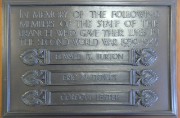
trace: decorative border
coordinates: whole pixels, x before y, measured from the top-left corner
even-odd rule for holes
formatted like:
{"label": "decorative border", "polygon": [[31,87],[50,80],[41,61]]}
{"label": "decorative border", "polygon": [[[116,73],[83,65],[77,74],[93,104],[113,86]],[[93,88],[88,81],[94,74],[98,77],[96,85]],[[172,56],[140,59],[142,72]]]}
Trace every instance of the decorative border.
{"label": "decorative border", "polygon": [[[10,75],[10,65],[9,61],[10,57],[10,34],[9,32],[10,26],[9,22],[10,18],[10,7],[14,5],[98,5],[117,5],[115,6],[122,5],[126,5],[147,6],[154,6],[152,5],[159,6],[166,6],[170,7],[171,14],[170,19],[170,40],[171,38],[169,45],[170,43],[170,78],[171,90],[170,88],[172,98],[171,99],[171,111],[159,111],[151,113],[133,113],[133,115],[177,115],[177,98],[176,77],[176,4],[177,0],[153,0],[155,1],[149,0],[134,1],[130,0],[112,0],[110,3],[109,0],[99,0],[93,1],[75,0],[77,1],[69,0],[64,0],[62,1],[58,0],[54,0],[53,2],[50,0],[42,0],[44,1],[36,0],[3,0],[3,11],[4,9],[3,16],[3,25],[4,23],[3,34],[3,73],[2,77],[3,93],[3,113],[4,117],[6,117],[14,115],[21,115],[19,116],[28,115],[25,113],[12,113],[9,106],[10,104]],[[76,113],[78,114],[73,113],[75,114],[69,114],[72,115],[84,115]],[[55,114],[58,115],[70,115],[68,114]],[[103,115],[110,114],[107,112],[108,113],[103,113]],[[98,115],[102,115],[101,113],[95,113]],[[124,113],[123,115],[129,115],[128,113]],[[86,115],[89,113],[85,113]],[[33,115],[37,115],[39,114],[35,114]]]}

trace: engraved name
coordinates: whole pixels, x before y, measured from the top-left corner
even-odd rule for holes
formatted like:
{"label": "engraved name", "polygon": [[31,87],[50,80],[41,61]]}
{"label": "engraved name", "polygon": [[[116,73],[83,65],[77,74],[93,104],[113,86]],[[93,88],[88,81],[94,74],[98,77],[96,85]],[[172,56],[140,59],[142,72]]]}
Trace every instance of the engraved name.
{"label": "engraved name", "polygon": [[75,52],[71,53],[73,52],[69,53],[68,52],[64,53],[56,54],[55,57],[56,60],[81,60],[85,59],[90,60],[108,60],[112,61],[117,60],[127,60],[124,58],[128,58],[123,56],[125,55],[122,53],[104,53],[106,54],[102,53],[94,54],[94,55],[90,53],[86,53],[85,55],[87,56],[85,56],[79,53]]}
{"label": "engraved name", "polygon": [[82,93],[62,93],[60,97],[60,100],[63,101],[105,101],[103,102],[108,101],[117,101],[121,99],[121,95],[117,94],[113,94],[109,93],[110,94],[105,93],[101,93],[97,94],[99,93],[88,95],[90,94]]}
{"label": "engraved name", "polygon": [[79,79],[83,81],[83,80],[98,81],[116,81],[118,78],[117,79],[118,75],[119,74],[113,74],[109,73],[108,75],[108,73],[104,74],[85,74],[84,72],[80,78],[77,78],[78,75],[77,74],[69,73],[67,74],[63,74],[63,79],[61,80],[66,81],[75,81]]}

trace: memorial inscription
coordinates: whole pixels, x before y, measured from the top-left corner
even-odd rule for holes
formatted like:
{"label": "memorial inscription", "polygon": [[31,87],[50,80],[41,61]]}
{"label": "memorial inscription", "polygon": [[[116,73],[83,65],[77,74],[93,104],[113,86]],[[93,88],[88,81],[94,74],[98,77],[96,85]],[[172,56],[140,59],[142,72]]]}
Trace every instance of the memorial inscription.
{"label": "memorial inscription", "polygon": [[53,46],[57,47],[61,46],[70,48],[73,47],[87,47],[91,48],[95,47],[99,48],[106,47],[137,47],[143,45],[144,47],[158,45],[159,33],[159,24],[160,20],[159,18],[160,14],[158,10],[144,10],[140,8],[136,7],[135,9],[131,10],[126,7],[112,7],[112,9],[105,7],[100,6],[98,9],[94,10],[89,9],[84,11],[84,7],[74,6],[74,8],[68,7],[71,9],[65,10],[65,6],[61,6],[61,9],[47,10],[43,11],[43,9],[28,11],[30,10],[25,10],[19,9],[19,28],[18,32],[20,41],[22,46],[36,46],[34,45],[43,46]]}
{"label": "memorial inscription", "polygon": [[[19,9],[19,39],[22,46],[30,47],[35,46],[48,46],[47,49],[31,49],[27,50],[20,55],[20,57],[23,63],[30,66],[41,65],[65,65],[70,64],[83,65],[104,65],[111,64],[141,66],[139,65],[150,66],[155,63],[157,56],[156,51],[148,47],[151,43],[155,47],[157,46],[159,38],[159,18],[160,14],[158,10],[142,10],[138,7],[136,7],[132,10],[126,7],[113,7],[110,9],[104,6],[94,7],[97,10],[85,9],[81,6],[76,10],[77,6],[74,6],[75,10],[73,9],[64,10],[65,6],[61,6],[61,9],[49,10],[33,10],[31,11]],[[121,72],[114,72],[110,70],[107,72],[69,72],[69,70],[65,72],[55,73],[45,70],[36,70],[27,72],[22,78],[22,79],[25,84],[30,86],[41,85],[55,86],[62,85],[130,85],[140,85],[149,86],[156,82],[157,78],[156,74],[150,70],[144,70],[140,73],[138,73],[134,70]],[[60,101],[53,103],[42,103],[47,106],[51,104],[58,105],[74,104],[72,105],[83,104],[118,104],[120,103],[126,105],[128,103],[123,100],[128,100],[128,94],[120,93],[113,95],[114,93],[110,93],[110,96],[120,96],[115,101],[110,98],[104,101],[99,101],[98,92],[88,93],[80,93],[79,91],[78,95],[75,93],[63,93],[63,96],[59,93],[61,97]],[[28,98],[34,99],[33,96],[35,92],[30,91],[21,96],[25,104],[30,104]],[[90,99],[86,100],[76,99],[69,97],[69,96],[78,96],[84,94]],[[52,92],[50,96],[45,94],[43,98],[49,96],[48,100],[53,101]],[[135,93],[130,97],[131,101],[136,101]],[[143,47],[143,49],[135,49],[138,45]],[[129,102],[130,105],[137,104],[137,100],[136,103]],[[146,102],[150,102],[152,100],[148,98]],[[147,105],[143,104],[143,106],[151,106],[152,104]],[[147,94],[151,99],[151,94]],[[156,94],[154,102],[157,100]],[[136,78],[138,75],[142,77]],[[56,49],[51,50],[51,47]],[[84,48],[90,49],[88,51]],[[57,48],[55,47],[63,47],[61,48]]]}
{"label": "memorial inscription", "polygon": [[[130,4],[120,2],[108,4],[102,4],[107,2],[87,4],[79,2],[75,3],[58,1],[58,4],[37,4],[39,5],[29,3],[25,4],[16,3],[8,8],[7,17],[10,19],[6,21],[8,25],[7,35],[4,39],[8,46],[6,51],[8,63],[6,63],[7,71],[8,76],[6,86],[7,101],[5,103],[10,103],[7,109],[9,113],[15,113],[26,116],[31,115],[52,115],[77,114],[81,115],[88,114],[118,114],[122,115],[126,114],[145,115],[175,115],[174,108],[174,102],[176,98],[174,89],[172,85],[175,80],[174,66],[174,59],[172,54],[174,47],[172,46],[174,39],[172,36],[173,27],[171,25],[173,14],[169,13],[173,11],[171,7],[174,3],[170,3],[169,6],[160,1],[157,6],[154,2],[151,6],[144,0],[143,5],[138,5],[131,1]],[[4,2],[9,5],[9,2]]]}

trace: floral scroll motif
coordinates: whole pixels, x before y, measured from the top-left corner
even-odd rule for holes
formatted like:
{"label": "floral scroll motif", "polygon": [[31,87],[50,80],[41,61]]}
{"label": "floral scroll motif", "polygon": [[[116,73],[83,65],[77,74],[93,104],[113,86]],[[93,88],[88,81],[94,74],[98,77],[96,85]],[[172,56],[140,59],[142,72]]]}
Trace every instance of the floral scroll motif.
{"label": "floral scroll motif", "polygon": [[149,66],[153,64],[157,59],[157,55],[155,51],[153,49],[149,48],[143,48],[145,49],[133,50],[133,52],[134,64],[132,64],[137,66],[140,65]]}
{"label": "floral scroll motif", "polygon": [[24,103],[24,104],[32,106],[39,105],[47,105],[49,100],[48,101],[49,97],[48,92],[45,90],[32,90],[28,91],[21,96],[21,98]]}
{"label": "floral scroll motif", "polygon": [[157,75],[154,71],[150,70],[143,70],[141,71],[135,71],[135,79],[134,77],[135,81],[135,84],[138,85],[151,86],[152,85],[159,79]]}
{"label": "floral scroll motif", "polygon": [[37,49],[39,50],[35,49],[31,49],[33,50],[28,50],[24,52],[24,53],[20,55],[21,60],[22,58],[23,63],[31,66],[36,65],[40,64],[38,65],[44,65],[49,63],[49,51],[48,51],[45,49]]}
{"label": "floral scroll motif", "polygon": [[24,83],[29,86],[35,86],[42,85],[46,85],[51,82],[49,82],[50,78],[50,74],[51,74],[49,71],[45,70],[33,70],[31,71],[26,72],[24,75],[23,74],[21,78]]}
{"label": "floral scroll motif", "polygon": [[151,90],[143,90],[141,91],[137,91],[136,94],[136,103],[137,105],[141,105],[145,107],[149,107],[152,106],[156,101],[157,103],[158,98],[157,94],[155,92]]}

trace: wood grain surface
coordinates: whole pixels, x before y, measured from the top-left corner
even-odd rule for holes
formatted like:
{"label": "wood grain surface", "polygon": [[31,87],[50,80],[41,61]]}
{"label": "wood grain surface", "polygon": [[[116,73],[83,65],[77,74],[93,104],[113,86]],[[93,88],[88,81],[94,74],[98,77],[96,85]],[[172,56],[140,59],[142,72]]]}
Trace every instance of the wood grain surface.
{"label": "wood grain surface", "polygon": [[177,29],[176,33],[177,35],[176,39],[177,41],[177,46],[176,44],[177,48],[177,85],[178,99],[178,114],[179,112],[178,118],[180,118],[180,99],[179,101],[180,97],[180,0],[178,0],[177,3],[177,23],[176,28],[177,26],[176,30]]}
{"label": "wood grain surface", "polygon": [[[178,99],[180,99],[180,4],[180,0],[178,0],[177,7],[177,26],[176,24],[177,28],[177,83]],[[2,12],[2,0],[0,0],[0,25],[1,30],[0,31],[0,55],[1,55],[0,58],[0,118],[2,117],[2,40],[3,34],[2,36],[3,30],[3,25],[2,21],[3,17]],[[180,118],[180,100],[178,102],[178,107],[179,109],[178,108],[179,113],[178,118]],[[118,116],[113,116],[115,117],[109,116],[107,117],[110,118],[118,118]],[[70,117],[65,117],[68,118]],[[80,117],[75,117],[78,118]],[[93,118],[95,117],[90,117]],[[89,116],[88,118],[90,118]],[[102,118],[104,118],[103,116]],[[139,118],[138,116],[137,118]]]}
{"label": "wood grain surface", "polygon": [[0,0],[0,56],[1,54],[0,59],[0,118],[2,117],[2,36],[3,38],[2,34],[3,30],[2,21],[3,16],[2,15],[2,0]]}

